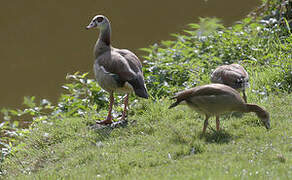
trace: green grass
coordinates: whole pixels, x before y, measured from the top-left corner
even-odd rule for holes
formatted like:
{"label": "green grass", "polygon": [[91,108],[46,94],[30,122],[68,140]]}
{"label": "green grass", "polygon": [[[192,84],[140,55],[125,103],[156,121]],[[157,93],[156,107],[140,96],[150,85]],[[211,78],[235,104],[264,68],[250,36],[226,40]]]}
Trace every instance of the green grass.
{"label": "green grass", "polygon": [[[9,179],[292,179],[292,173],[292,113],[292,95],[270,96],[260,101],[250,93],[249,100],[262,106],[270,112],[272,129],[268,132],[260,123],[259,119],[252,113],[246,114],[230,113],[222,116],[221,123],[223,130],[216,132],[209,128],[206,135],[202,138],[203,117],[192,111],[185,106],[179,106],[174,109],[167,109],[171,102],[167,99],[162,99],[156,103],[151,100],[142,101],[131,109],[129,117],[130,124],[124,128],[118,128],[111,130],[91,130],[88,126],[96,121],[89,116],[88,118],[57,118],[44,122],[36,123],[27,137],[23,139],[23,143],[19,151],[8,157],[2,166],[8,175],[3,177]],[[210,121],[210,127],[215,127],[215,121],[213,117]]]}
{"label": "green grass", "polygon": [[[108,99],[105,92],[92,79],[88,79],[87,74],[76,73],[67,77],[70,82],[62,87],[67,91],[62,94],[58,102],[53,104],[44,99],[37,103],[34,96],[23,99],[27,109],[1,109],[4,116],[4,123],[0,123],[0,147],[1,151],[0,166],[0,178],[13,179],[147,179],[292,179],[292,93],[292,58],[291,54],[292,44],[292,35],[290,29],[284,24],[260,23],[249,16],[231,27],[224,27],[215,19],[201,19],[199,24],[190,24],[190,30],[184,31],[188,34],[176,34],[176,40],[163,42],[144,49],[148,54],[145,58],[143,69],[146,83],[151,99],[134,101],[134,96],[130,97],[131,107],[129,114],[129,125],[124,128],[93,130],[90,126],[97,120],[103,119],[106,115]],[[217,133],[213,130],[215,126],[214,119],[210,120],[210,125],[206,135],[202,137],[203,117],[184,106],[179,106],[169,111],[168,107],[171,103],[167,97],[172,96],[174,92],[210,82],[210,74],[218,65],[238,63],[244,66],[250,76],[250,87],[247,92],[248,102],[257,104],[265,108],[270,113],[272,130],[267,131],[261,124],[259,119],[253,114],[229,113],[221,116],[221,131]],[[273,0],[273,4],[265,14],[269,14],[280,7],[279,1]],[[31,121],[32,125],[27,129],[21,129],[21,119]],[[122,107],[115,107],[114,116],[118,115]],[[121,103],[121,98],[116,98],[116,103]],[[291,16],[283,14],[286,18]],[[286,9],[283,13],[290,11]]]}

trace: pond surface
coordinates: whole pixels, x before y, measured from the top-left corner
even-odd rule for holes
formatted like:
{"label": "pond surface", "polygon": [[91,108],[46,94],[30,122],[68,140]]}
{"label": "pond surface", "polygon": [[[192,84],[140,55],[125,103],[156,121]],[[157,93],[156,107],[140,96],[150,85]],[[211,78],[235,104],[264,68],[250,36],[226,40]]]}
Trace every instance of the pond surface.
{"label": "pond surface", "polygon": [[147,47],[162,40],[174,39],[169,34],[182,32],[182,29],[187,28],[187,24],[197,22],[198,17],[217,17],[223,20],[224,25],[229,25],[245,16],[261,2],[254,0],[182,0],[178,1],[170,0],[166,1],[151,0],[143,1],[125,0],[121,1],[113,0],[93,0],[73,1],[65,0],[61,1],[53,0],[48,1],[30,0],[25,1],[5,1],[1,2],[0,21],[0,37],[1,41],[0,48],[0,79],[1,83],[0,98],[0,108],[5,107],[20,107],[23,100],[23,96],[35,96],[45,98],[55,102],[62,91],[61,86],[65,81],[65,77],[67,73],[73,73],[77,71],[85,72],[90,71],[92,77],[92,67],[93,61],[92,48],[98,36],[98,31],[92,30],[88,31],[84,28],[95,14],[104,14],[111,20],[112,26],[112,44],[116,47],[129,49],[136,53],[141,58],[142,53],[138,48]]}

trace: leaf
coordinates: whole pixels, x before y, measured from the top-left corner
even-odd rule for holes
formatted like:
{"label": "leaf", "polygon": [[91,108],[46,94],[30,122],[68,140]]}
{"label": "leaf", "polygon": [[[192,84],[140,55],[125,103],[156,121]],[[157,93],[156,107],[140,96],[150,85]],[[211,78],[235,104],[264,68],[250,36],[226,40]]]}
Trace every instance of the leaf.
{"label": "leaf", "polygon": [[170,46],[174,44],[174,42],[172,41],[162,41],[161,44],[165,46]]}
{"label": "leaf", "polygon": [[139,50],[149,53],[153,52],[152,51],[152,49],[148,48],[139,48]]}
{"label": "leaf", "polygon": [[200,28],[200,25],[195,23],[191,23],[187,25],[194,29],[196,29]]}
{"label": "leaf", "polygon": [[87,73],[83,73],[80,77],[80,78],[84,78],[88,75],[88,71]]}
{"label": "leaf", "polygon": [[23,104],[31,108],[35,107],[36,106],[35,101],[34,103],[35,97],[34,96],[30,97],[26,96],[25,98],[24,96],[24,100]]}

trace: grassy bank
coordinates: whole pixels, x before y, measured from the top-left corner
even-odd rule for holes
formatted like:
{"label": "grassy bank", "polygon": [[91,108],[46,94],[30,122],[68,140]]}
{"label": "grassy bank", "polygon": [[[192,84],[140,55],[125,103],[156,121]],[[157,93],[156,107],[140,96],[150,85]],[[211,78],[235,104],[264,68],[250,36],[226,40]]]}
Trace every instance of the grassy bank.
{"label": "grassy bank", "polygon": [[[291,124],[292,118],[292,58],[291,54],[292,44],[292,37],[289,24],[291,14],[274,2],[257,18],[253,17],[246,18],[230,27],[225,27],[216,19],[201,19],[198,24],[191,24],[185,34],[176,34],[176,41],[165,41],[144,49],[148,54],[145,58],[143,69],[147,86],[152,98],[148,100],[135,99],[132,95],[130,100],[129,125],[123,128],[91,129],[96,120],[102,119],[106,116],[108,96],[93,80],[87,78],[87,73],[83,74],[77,73],[67,76],[69,82],[62,87],[66,90],[55,105],[44,99],[38,103],[34,97],[25,97],[24,102],[26,109],[1,109],[5,119],[0,125],[0,146],[1,150],[0,169],[0,177],[10,179],[121,179],[193,179],[197,178],[206,179],[245,179],[249,178],[258,179],[292,179],[292,129]],[[237,113],[225,114],[222,118],[223,130],[216,132],[211,128],[205,136],[201,136],[203,121],[203,117],[183,106],[168,110],[170,103],[169,97],[180,90],[204,84],[210,83],[210,73],[220,64],[238,63],[244,66],[250,76],[250,87],[247,91],[248,102],[257,104],[263,107],[271,114],[271,130],[267,131],[254,114],[241,114]],[[121,106],[115,106],[114,117],[117,118],[121,111]],[[23,120],[31,122],[30,127],[23,129],[21,125]],[[273,13],[278,10],[282,16]],[[214,118],[210,125],[214,128]]]}
{"label": "grassy bank", "polygon": [[[203,122],[202,117],[190,111],[187,107],[181,106],[173,110],[166,109],[170,104],[170,100],[164,99],[154,103],[150,100],[141,102],[131,109],[134,115],[129,118],[130,123],[129,127],[110,130],[90,130],[87,125],[95,121],[91,118],[75,118],[53,119],[46,123],[39,123],[33,128],[29,137],[22,140],[26,145],[17,152],[5,165],[8,174],[10,179],[58,179],[62,178],[75,179],[169,179],[207,178],[214,179],[239,179],[243,178],[262,179],[291,179],[292,175],[291,165],[292,161],[292,126],[292,95],[282,97],[272,96],[258,103],[269,111],[271,115],[271,130],[267,131],[260,123],[255,114],[226,114],[222,120],[223,130],[218,133],[209,128],[206,137],[201,137]],[[215,120],[211,119],[211,126],[215,129]]]}

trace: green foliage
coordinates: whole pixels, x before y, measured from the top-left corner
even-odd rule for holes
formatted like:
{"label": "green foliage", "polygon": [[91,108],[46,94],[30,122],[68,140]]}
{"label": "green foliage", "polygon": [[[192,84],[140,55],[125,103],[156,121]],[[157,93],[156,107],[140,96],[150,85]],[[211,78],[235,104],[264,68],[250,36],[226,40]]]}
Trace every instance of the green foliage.
{"label": "green foliage", "polygon": [[62,86],[66,91],[66,92],[62,94],[58,101],[57,105],[52,105],[52,103],[45,99],[43,99],[38,103],[35,102],[35,97],[24,97],[24,102],[23,104],[27,107],[24,109],[7,109],[5,108],[0,111],[4,114],[5,125],[10,121],[12,127],[18,127],[18,122],[14,121],[13,117],[22,117],[26,115],[30,118],[37,119],[42,119],[57,116],[65,116],[82,117],[88,111],[94,110],[98,111],[104,107],[107,103],[107,99],[105,96],[105,91],[100,88],[94,80],[87,78],[88,73],[80,74],[78,72],[72,75],[67,75],[66,79],[71,81],[71,82]]}
{"label": "green foliage", "polygon": [[67,94],[62,94],[58,104],[58,108],[56,109],[55,113],[66,113],[67,116],[83,116],[89,110],[97,110],[97,111],[106,106],[108,100],[105,96],[105,91],[100,88],[94,80],[90,79],[87,78],[88,73],[80,74],[78,72],[72,75],[67,75],[66,79],[71,80],[72,80],[72,82],[64,85],[63,88],[67,90]]}
{"label": "green foliage", "polygon": [[[94,80],[87,78],[88,73],[67,75],[66,79],[71,81],[63,86],[65,90],[55,105],[44,99],[37,103],[36,97],[24,97],[25,109],[1,109],[4,117],[0,124],[0,146],[1,150],[0,169],[0,175],[7,174],[12,179],[21,174],[29,179],[33,177],[47,177],[48,173],[52,179],[72,178],[84,173],[84,179],[91,179],[96,177],[111,178],[142,178],[147,179],[168,178],[213,178],[222,177],[228,179],[236,177],[241,178],[258,178],[259,174],[266,178],[291,177],[291,173],[285,172],[291,159],[291,149],[288,145],[290,140],[287,134],[291,133],[291,129],[287,124],[291,123],[291,111],[292,73],[292,61],[291,52],[292,46],[291,21],[288,1],[284,1],[284,5],[279,5],[278,1],[270,0],[270,5],[262,14],[257,22],[252,17],[246,18],[229,28],[224,27],[216,18],[200,18],[199,24],[190,24],[190,30],[185,30],[185,34],[174,34],[176,41],[163,41],[160,45],[156,44],[148,48],[143,48],[148,54],[143,67],[147,88],[155,100],[145,100],[133,101],[130,119],[134,125],[124,129],[115,131],[100,131],[96,132],[89,130],[88,125],[93,123],[96,118],[104,118],[108,100],[105,91],[100,88]],[[276,127],[268,133],[259,128],[260,123],[251,116],[244,116],[242,122],[235,117],[230,117],[226,123],[228,131],[208,133],[204,138],[200,138],[201,127],[202,123],[195,121],[200,118],[182,108],[178,111],[169,111],[167,107],[169,103],[164,97],[169,96],[178,91],[210,82],[210,74],[218,65],[237,63],[242,64],[249,73],[251,86],[247,93],[250,101],[265,105],[271,113],[272,127]],[[275,95],[288,96],[277,99]],[[166,176],[169,167],[172,173]],[[258,162],[250,165],[250,160]],[[271,170],[266,171],[268,165]],[[30,124],[28,129],[26,122]]]}
{"label": "green foliage", "polygon": [[[38,106],[35,102],[35,97],[24,97],[24,104],[27,108],[23,110],[19,109],[13,110],[15,109],[8,109],[4,108],[0,111],[2,112],[4,116],[4,120],[0,125],[0,138],[1,136],[0,143],[1,154],[0,165],[0,175],[2,172],[2,164],[6,156],[9,155],[14,152],[17,148],[12,149],[13,145],[18,142],[19,138],[28,133],[28,131],[22,128],[27,127],[25,117],[26,119],[28,114],[30,119],[32,117],[37,118],[35,117],[41,118],[44,113],[42,111],[45,109],[51,109],[52,107],[50,102],[44,99],[43,99],[39,105]],[[17,117],[16,121],[13,117]],[[33,120],[29,119],[29,123]]]}
{"label": "green foliage", "polygon": [[[160,46],[156,44],[148,48],[142,48],[150,54],[144,58],[146,59],[144,70],[148,88],[153,96],[159,97],[173,94],[174,92],[199,85],[209,83],[210,73],[218,66],[224,64],[239,63],[243,65],[251,75],[251,79],[255,77],[251,74],[257,74],[258,78],[251,88],[257,91],[262,91],[263,86],[267,88],[265,93],[278,92],[292,92],[292,77],[291,73],[292,69],[291,46],[291,34],[284,29],[278,26],[268,28],[265,25],[253,22],[251,18],[247,18],[230,28],[225,28],[220,24],[218,24],[218,20],[204,19],[201,18],[199,24],[190,24],[191,30],[186,31],[189,35],[176,35],[177,40],[162,42]],[[205,31],[206,27],[208,27],[208,31]]]}
{"label": "green foliage", "polygon": [[107,100],[104,91],[92,80],[87,78],[87,73],[81,74],[77,72],[76,74],[66,76],[66,79],[71,80],[71,83],[66,84],[62,87],[66,90],[66,93],[62,94],[57,104],[58,105],[52,105],[52,103],[45,99],[42,99],[38,104],[35,97],[24,97],[24,101],[23,103],[25,107],[24,109],[9,109],[3,108],[1,111],[4,116],[4,121],[0,125],[0,135],[1,137],[0,142],[1,154],[0,165],[6,156],[12,152],[11,148],[15,142],[21,138],[23,134],[29,132],[22,129],[28,126],[27,123],[31,124],[31,129],[36,124],[40,122],[46,122],[50,121],[50,119],[58,117],[62,118],[65,117],[85,117],[89,113],[93,111],[98,111],[106,106]]}

